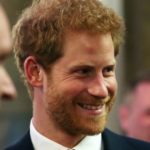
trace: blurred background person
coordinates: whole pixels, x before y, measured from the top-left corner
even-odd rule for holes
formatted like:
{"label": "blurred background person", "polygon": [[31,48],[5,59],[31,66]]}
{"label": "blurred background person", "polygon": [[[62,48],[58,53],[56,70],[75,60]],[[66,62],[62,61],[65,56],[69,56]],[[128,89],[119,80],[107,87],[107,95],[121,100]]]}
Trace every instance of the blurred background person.
{"label": "blurred background person", "polygon": [[124,99],[124,101],[122,105],[120,107],[119,112],[120,124],[123,131],[127,136],[132,137],[146,141],[150,142],[150,71],[144,73],[139,76],[132,82],[131,81],[130,87]]}
{"label": "blurred background person", "polygon": [[[5,65],[6,60],[8,59],[12,51],[12,41],[11,36],[10,25],[5,11],[1,4],[0,5],[0,111],[4,110],[3,109],[3,100],[5,104],[7,100],[12,100],[16,98],[16,89],[9,75],[6,70]],[[1,111],[0,114],[0,119],[1,117],[0,124],[0,129],[1,127],[0,134],[0,150],[2,143],[1,142],[4,137],[5,129],[4,127],[8,128],[7,127],[3,119],[3,117],[6,118],[6,117]]]}
{"label": "blurred background person", "polygon": [[[20,0],[22,1],[16,0],[0,0],[0,149],[2,149],[8,144],[12,141],[16,141],[19,136],[20,133],[25,133],[28,126],[28,119],[31,113],[30,108],[31,110],[30,102],[29,97],[28,99],[27,93],[24,87],[24,85],[20,80],[18,73],[17,69],[16,71],[15,63],[12,51],[11,29],[18,16],[24,7],[29,4],[32,0]],[[15,92],[19,90],[17,89],[21,89],[20,90],[19,94]],[[22,96],[23,94],[24,92],[24,96]]]}
{"label": "blurred background person", "polygon": [[4,11],[4,10],[0,4],[0,100],[8,100],[12,99],[16,97],[16,90],[13,83],[12,82],[10,78],[3,65],[3,63],[8,57],[12,50],[12,46],[10,33],[10,28],[8,20]]}

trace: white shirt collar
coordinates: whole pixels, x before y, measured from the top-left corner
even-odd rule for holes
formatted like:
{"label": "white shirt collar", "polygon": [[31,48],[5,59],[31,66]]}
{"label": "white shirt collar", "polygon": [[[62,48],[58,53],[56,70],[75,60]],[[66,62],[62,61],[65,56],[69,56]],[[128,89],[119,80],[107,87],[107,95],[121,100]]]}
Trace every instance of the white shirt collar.
{"label": "white shirt collar", "polygon": [[[32,143],[35,150],[51,150],[49,149],[56,150],[68,150],[68,148],[61,145],[51,140],[44,136],[36,130],[31,120],[30,127],[30,134]],[[91,150],[91,146],[92,146],[92,150],[101,150],[102,142],[101,138],[101,134],[97,134],[99,135],[90,136],[86,136],[79,144],[72,148],[72,149],[79,150]]]}

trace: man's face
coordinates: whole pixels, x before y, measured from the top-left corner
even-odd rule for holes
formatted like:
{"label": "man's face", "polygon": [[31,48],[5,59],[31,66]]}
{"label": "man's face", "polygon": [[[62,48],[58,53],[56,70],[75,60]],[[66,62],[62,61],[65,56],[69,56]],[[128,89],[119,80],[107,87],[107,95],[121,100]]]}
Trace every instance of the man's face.
{"label": "man's face", "polygon": [[128,126],[127,131],[129,135],[129,136],[133,137],[150,142],[150,83],[148,82],[143,82],[138,85],[133,94],[134,99],[130,109],[129,111]]}
{"label": "man's face", "polygon": [[91,135],[96,134],[100,132],[104,129],[106,121],[107,116],[112,106],[116,92],[117,86],[115,74],[115,69],[116,63],[114,55],[114,49],[112,39],[110,34],[90,34],[86,32],[68,32],[65,38],[63,48],[64,55],[54,64],[50,73],[47,73],[47,77],[44,85],[45,95],[44,100],[46,108],[49,118],[54,124],[57,128],[66,132],[72,135]]}
{"label": "man's face", "polygon": [[5,14],[3,10],[0,5],[0,16],[1,20],[0,25],[0,101],[1,99],[6,100],[11,99],[15,97],[16,95],[16,91],[14,86],[8,74],[5,69],[3,64],[5,60],[9,55],[11,51],[11,41],[10,36],[9,25]]}

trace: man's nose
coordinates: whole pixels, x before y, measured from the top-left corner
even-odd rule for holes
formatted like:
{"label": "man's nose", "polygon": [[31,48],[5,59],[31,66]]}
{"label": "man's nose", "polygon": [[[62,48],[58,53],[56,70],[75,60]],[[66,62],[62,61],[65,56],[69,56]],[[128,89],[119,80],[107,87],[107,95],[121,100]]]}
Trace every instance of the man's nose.
{"label": "man's nose", "polygon": [[97,77],[91,81],[91,82],[88,88],[88,93],[92,95],[93,96],[104,98],[108,96],[108,88],[106,82],[105,82],[103,77],[97,76],[99,77]]}
{"label": "man's nose", "polygon": [[16,96],[16,91],[15,87],[12,82],[8,74],[5,69],[1,66],[0,69],[0,99],[5,100],[10,100],[15,98]]}

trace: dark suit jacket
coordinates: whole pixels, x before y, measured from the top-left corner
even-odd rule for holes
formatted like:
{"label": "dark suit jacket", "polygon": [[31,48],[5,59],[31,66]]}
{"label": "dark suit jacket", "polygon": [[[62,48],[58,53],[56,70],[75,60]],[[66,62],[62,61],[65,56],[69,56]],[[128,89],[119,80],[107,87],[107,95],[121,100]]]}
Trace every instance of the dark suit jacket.
{"label": "dark suit jacket", "polygon": [[[105,130],[102,134],[102,138],[103,142],[104,150],[150,150],[150,143],[148,143],[137,140],[130,138],[129,138],[122,136],[116,134],[107,129],[105,129]],[[4,150],[34,150],[32,145],[29,132],[23,137],[24,138],[17,143],[12,146],[9,147]],[[92,146],[91,149],[92,150]]]}

